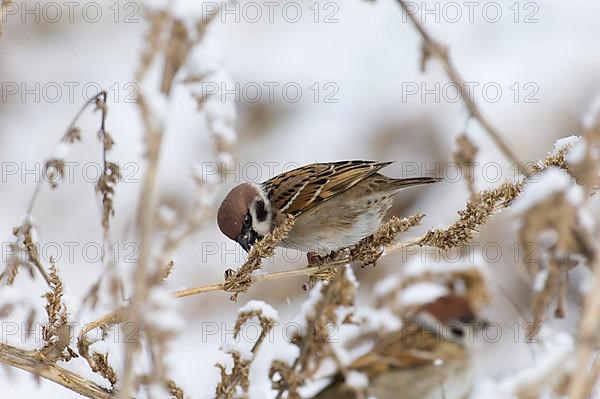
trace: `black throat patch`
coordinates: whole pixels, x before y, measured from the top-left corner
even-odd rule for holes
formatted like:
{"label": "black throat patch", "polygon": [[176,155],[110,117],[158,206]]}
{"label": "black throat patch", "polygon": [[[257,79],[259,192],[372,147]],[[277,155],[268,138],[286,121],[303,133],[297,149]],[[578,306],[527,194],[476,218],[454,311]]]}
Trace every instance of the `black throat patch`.
{"label": "black throat patch", "polygon": [[265,207],[265,204],[263,200],[260,200],[256,202],[256,216],[258,221],[261,222],[265,221],[268,215],[268,213]]}

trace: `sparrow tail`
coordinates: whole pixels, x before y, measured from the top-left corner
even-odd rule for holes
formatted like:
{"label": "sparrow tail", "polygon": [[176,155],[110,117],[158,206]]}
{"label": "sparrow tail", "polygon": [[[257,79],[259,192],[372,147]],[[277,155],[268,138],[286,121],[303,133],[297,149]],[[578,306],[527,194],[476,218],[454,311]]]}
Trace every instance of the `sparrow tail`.
{"label": "sparrow tail", "polygon": [[442,178],[434,177],[416,177],[418,178],[413,178],[395,179],[393,183],[395,189],[399,189],[413,186],[426,184],[435,183],[443,180]]}

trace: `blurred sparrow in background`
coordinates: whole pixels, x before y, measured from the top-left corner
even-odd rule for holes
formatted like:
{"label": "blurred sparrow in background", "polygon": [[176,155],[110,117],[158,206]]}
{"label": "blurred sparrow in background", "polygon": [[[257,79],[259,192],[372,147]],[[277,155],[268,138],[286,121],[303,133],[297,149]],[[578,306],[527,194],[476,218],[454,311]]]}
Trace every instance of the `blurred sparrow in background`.
{"label": "blurred sparrow in background", "polygon": [[292,229],[280,245],[325,256],[333,251],[351,246],[371,235],[379,228],[386,213],[392,205],[393,197],[401,188],[436,182],[441,179],[430,177],[422,177],[401,179],[391,178],[377,172],[392,163],[354,160],[329,163],[317,163],[304,166],[278,175],[260,184],[242,183],[231,190],[223,201],[219,209],[217,219],[220,230],[228,237],[238,242],[247,252],[256,241],[269,233],[290,214],[297,218]]}
{"label": "blurred sparrow in background", "polygon": [[381,399],[457,399],[466,397],[470,392],[472,375],[470,357],[464,345],[467,341],[469,328],[472,333],[488,325],[477,317],[468,300],[463,296],[455,294],[448,294],[420,307],[411,317],[404,319],[400,330],[382,335],[376,342],[372,350],[350,363],[345,370],[345,374],[359,373],[369,380],[361,390],[348,382],[348,378],[339,373],[327,387],[314,397],[314,399],[358,399],[370,397]]}

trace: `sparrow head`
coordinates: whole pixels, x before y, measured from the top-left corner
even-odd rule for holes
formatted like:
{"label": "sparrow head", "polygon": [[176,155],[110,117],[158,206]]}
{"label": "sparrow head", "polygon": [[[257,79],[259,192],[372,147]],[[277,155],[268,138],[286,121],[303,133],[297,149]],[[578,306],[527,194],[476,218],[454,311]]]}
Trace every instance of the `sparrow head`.
{"label": "sparrow head", "polygon": [[239,243],[247,253],[253,244],[262,238],[271,231],[272,217],[271,206],[261,186],[249,183],[242,183],[231,190],[224,199],[218,211],[217,218],[218,225],[221,231],[229,238]]}
{"label": "sparrow head", "polygon": [[427,325],[433,326],[437,325],[449,330],[449,332],[456,338],[461,339],[465,336],[467,326],[472,325],[475,331],[481,330],[488,325],[487,321],[479,317],[467,298],[461,295],[455,294],[448,294],[420,307],[416,319]]}

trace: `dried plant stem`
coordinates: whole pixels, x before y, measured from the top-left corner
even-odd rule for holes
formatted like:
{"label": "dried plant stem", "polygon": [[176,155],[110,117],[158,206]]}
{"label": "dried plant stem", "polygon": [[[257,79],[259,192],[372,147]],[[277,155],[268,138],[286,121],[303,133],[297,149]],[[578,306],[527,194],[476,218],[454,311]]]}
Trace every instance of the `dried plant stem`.
{"label": "dried plant stem", "polygon": [[[67,128],[64,138],[67,134],[75,129],[76,124],[83,113],[92,103],[97,105],[101,102],[102,106],[98,107],[101,109],[101,122],[100,131],[104,134],[105,130],[106,116],[106,101],[107,95],[106,91],[101,91],[93,97],[86,101],[86,102],[79,110],[71,121]],[[29,218],[32,216],[33,210],[41,191],[42,184],[45,184],[45,179],[40,179],[37,183],[29,202],[26,213],[26,217]],[[40,273],[48,285],[50,285],[50,280],[48,275],[42,264],[39,262],[34,262],[35,267]],[[106,149],[103,144],[103,154],[104,174],[106,171],[107,162],[106,159]]]}
{"label": "dried plant stem", "polygon": [[[315,267],[310,267],[305,266],[301,268],[284,271],[270,273],[253,277],[252,282],[254,284],[270,281],[294,277],[315,275],[338,267],[342,265],[348,264],[348,260],[342,260]],[[97,328],[118,324],[122,322],[129,308],[125,306],[108,313],[93,321],[85,325],[81,330],[80,335],[85,334]],[[225,283],[221,282],[177,291],[173,293],[174,298],[182,298],[212,292],[225,290]],[[412,245],[418,245],[417,241]]]}
{"label": "dried plant stem", "polygon": [[600,307],[600,257],[595,256],[594,275],[591,288],[585,299],[578,337],[577,366],[574,370],[570,384],[568,397],[571,399],[582,399],[588,396],[596,381],[589,381],[589,375],[586,371],[590,366],[591,360],[598,342],[598,335]]}
{"label": "dried plant stem", "polygon": [[85,324],[80,332],[79,337],[79,341],[89,332],[97,328],[118,324],[123,321],[124,317],[123,317],[126,313],[128,307],[124,306],[106,314],[99,318],[89,323]]}
{"label": "dried plant stem", "polygon": [[[309,360],[309,349],[311,345],[314,345],[314,337],[309,331],[302,337],[302,341],[299,346],[299,356],[294,361],[291,367],[291,370],[296,372],[299,365],[301,370],[306,368]],[[317,323],[321,320],[323,314],[332,297],[335,293],[332,288],[333,284],[338,282],[344,278],[343,271],[339,270],[333,280],[329,282],[329,286],[325,287],[324,298],[318,302],[317,307],[314,311],[315,315],[311,318]],[[289,387],[281,386],[275,399],[280,399],[287,390],[289,391]]]}
{"label": "dried plant stem", "polygon": [[240,387],[244,392],[247,392],[250,384],[249,379],[249,372],[250,366],[264,340],[275,325],[275,320],[270,318],[261,311],[252,310],[247,312],[239,313],[234,330],[234,338],[237,338],[243,325],[251,319],[257,317],[261,326],[261,333],[251,348],[252,359],[242,359],[239,352],[233,351],[228,352],[233,358],[234,364],[229,374],[226,368],[222,363],[217,363],[215,366],[220,369],[221,376],[221,380],[216,389],[217,398],[221,398],[228,399],[238,397],[236,393]]}
{"label": "dried plant stem", "polygon": [[473,171],[475,164],[477,154],[479,150],[478,147],[473,144],[466,134],[468,122],[470,119],[470,115],[461,135],[456,138],[456,148],[453,154],[454,161],[460,166],[466,178],[467,186],[471,198],[473,198],[477,192],[475,185],[475,181]]}
{"label": "dried plant stem", "polygon": [[54,364],[45,363],[40,361],[40,357],[38,352],[21,349],[5,344],[0,344],[0,362],[23,370],[58,384],[85,397],[96,399],[115,399],[114,393],[109,392],[98,385],[72,372]]}
{"label": "dried plant stem", "polygon": [[428,58],[431,56],[435,57],[443,67],[449,79],[457,85],[464,103],[472,117],[477,120],[503,154],[518,167],[519,172],[526,176],[530,174],[529,170],[519,159],[508,144],[504,140],[501,133],[495,128],[481,112],[474,100],[470,95],[464,80],[450,59],[447,48],[440,43],[435,41],[423,25],[409,9],[404,0],[398,0],[401,7],[413,24],[423,40],[422,70]]}
{"label": "dried plant stem", "polygon": [[[346,265],[352,262],[352,259],[344,258],[331,261],[319,266],[312,266],[306,265],[300,268],[284,271],[268,273],[249,277],[248,282],[250,286],[264,282],[302,276],[311,276],[321,274],[326,271],[336,269],[340,266]],[[130,311],[131,304],[117,309],[85,325],[81,331],[80,336],[85,334],[97,328],[121,323]],[[173,298],[180,298],[212,292],[219,291],[231,292],[231,283],[227,281],[177,291],[173,293]],[[422,236],[403,243],[390,246],[385,253],[389,253],[415,246],[419,246],[425,236]],[[422,219],[419,215],[418,220]]]}
{"label": "dried plant stem", "polygon": [[42,264],[39,260],[40,259],[35,259],[33,262],[34,265],[39,272],[42,276],[48,286],[50,286],[50,278],[47,272]]}
{"label": "dried plant stem", "polygon": [[[106,91],[101,91],[95,96],[86,101],[86,103],[81,107],[72,120],[69,125],[66,131],[67,132],[71,131],[75,126],[80,117],[87,108],[92,104],[96,104],[96,101],[102,98],[105,103],[107,94]],[[35,204],[39,195],[41,186],[45,181],[44,179],[40,179],[37,183],[27,209],[27,216],[31,216]],[[101,125],[101,129],[104,130],[106,116],[104,110],[102,114]]]}
{"label": "dried plant stem", "polygon": [[[131,304],[121,312],[121,319],[126,312],[126,318],[137,325],[141,325],[142,317],[140,310],[148,295],[149,283],[148,272],[151,255],[152,238],[154,229],[155,203],[155,191],[163,132],[163,126],[161,121],[157,121],[152,117],[150,109],[144,99],[143,95],[139,92],[137,104],[140,108],[142,121],[146,130],[147,160],[147,167],[140,195],[140,199],[136,221],[137,232],[140,240],[140,256],[135,272],[135,284]],[[130,342],[126,346],[124,360],[121,399],[133,396],[135,379],[133,366],[139,346],[134,342]]]}
{"label": "dried plant stem", "polygon": [[[328,263],[321,266],[313,267],[303,266],[305,267],[285,271],[275,272],[259,275],[251,279],[253,284],[293,277],[316,275],[323,272],[349,263],[348,259],[337,261]],[[176,291],[173,295],[177,298],[181,298],[215,291],[221,291],[225,289],[225,283],[213,283],[213,284]]]}

